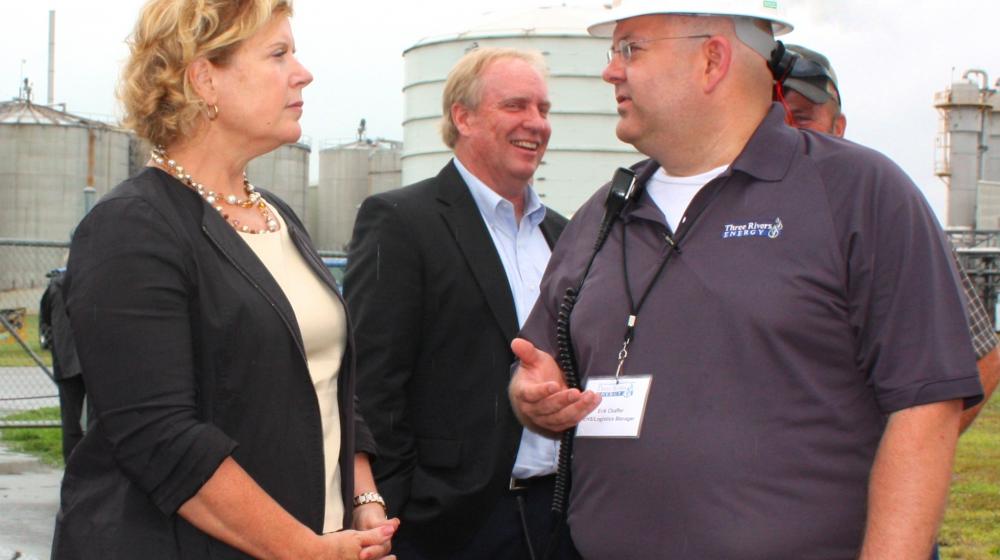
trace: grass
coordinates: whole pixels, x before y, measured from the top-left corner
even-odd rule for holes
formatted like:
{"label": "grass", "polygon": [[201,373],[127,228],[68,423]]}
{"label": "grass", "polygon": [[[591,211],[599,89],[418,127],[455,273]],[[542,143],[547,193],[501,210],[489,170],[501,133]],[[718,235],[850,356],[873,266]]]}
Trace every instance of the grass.
{"label": "grass", "polygon": [[[0,367],[37,366],[32,359],[16,341],[10,339],[0,343]],[[51,352],[41,349],[38,336],[38,315],[27,315],[25,328],[23,336],[26,343],[43,361],[49,368],[52,364]],[[0,325],[0,330],[6,334],[5,329]]]}
{"label": "grass", "polygon": [[940,534],[941,557],[948,560],[994,560],[1000,558],[1000,395],[995,395],[980,414],[974,424],[960,439],[952,482],[949,505]]}
{"label": "grass", "polygon": [[[63,467],[62,446],[62,428],[6,428],[0,430],[0,440],[9,449],[34,455],[50,466]],[[4,420],[60,420],[60,412],[58,407],[48,407],[4,416]]]}

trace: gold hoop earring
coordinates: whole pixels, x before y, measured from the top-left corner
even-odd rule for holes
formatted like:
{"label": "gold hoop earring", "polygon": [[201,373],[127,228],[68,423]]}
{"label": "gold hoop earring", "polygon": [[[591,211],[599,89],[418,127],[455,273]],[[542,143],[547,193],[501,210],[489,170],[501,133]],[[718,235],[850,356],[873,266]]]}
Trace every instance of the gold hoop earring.
{"label": "gold hoop earring", "polygon": [[219,117],[219,105],[211,105],[203,102],[201,108],[201,114],[206,116],[204,117],[212,122]]}

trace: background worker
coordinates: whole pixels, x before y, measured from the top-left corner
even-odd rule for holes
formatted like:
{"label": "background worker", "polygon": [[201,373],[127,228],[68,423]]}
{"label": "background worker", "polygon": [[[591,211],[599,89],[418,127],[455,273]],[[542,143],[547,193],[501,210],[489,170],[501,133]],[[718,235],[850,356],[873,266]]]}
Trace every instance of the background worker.
{"label": "background worker", "polygon": [[846,117],[842,112],[841,100],[836,74],[829,61],[824,55],[801,46],[789,44],[785,47],[798,57],[789,74],[783,82],[784,98],[797,127],[833,135],[839,137],[843,137],[846,129]]}
{"label": "background worker", "polygon": [[[846,117],[842,110],[842,100],[835,71],[827,57],[820,53],[799,45],[787,45],[788,49],[800,57],[783,83],[784,97],[797,127],[840,137],[846,134]],[[959,272],[966,301],[969,328],[977,361],[977,367],[984,392],[984,401],[962,412],[961,431],[966,431],[995,390],[1000,380],[1000,351],[996,334],[974,285],[955,254],[955,261]]]}
{"label": "background worker", "polygon": [[51,351],[53,364],[52,373],[58,389],[62,432],[62,447],[64,463],[68,462],[70,454],[83,437],[84,429],[82,424],[86,390],[67,312],[63,288],[65,273],[65,267],[49,272],[50,281],[40,302],[39,329],[43,339],[43,347]]}

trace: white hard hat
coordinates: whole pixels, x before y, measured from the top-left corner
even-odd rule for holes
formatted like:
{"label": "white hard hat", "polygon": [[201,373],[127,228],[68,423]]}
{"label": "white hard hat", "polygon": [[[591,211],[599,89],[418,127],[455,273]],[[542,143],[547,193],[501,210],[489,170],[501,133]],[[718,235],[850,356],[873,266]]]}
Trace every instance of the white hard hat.
{"label": "white hard hat", "polygon": [[615,0],[612,8],[603,13],[601,18],[587,27],[590,34],[597,37],[612,37],[616,22],[626,19],[645,15],[662,14],[727,16],[737,18],[751,18],[764,20],[770,22],[773,34],[777,36],[790,32],[794,27],[785,20],[785,12],[781,4],[783,0]]}

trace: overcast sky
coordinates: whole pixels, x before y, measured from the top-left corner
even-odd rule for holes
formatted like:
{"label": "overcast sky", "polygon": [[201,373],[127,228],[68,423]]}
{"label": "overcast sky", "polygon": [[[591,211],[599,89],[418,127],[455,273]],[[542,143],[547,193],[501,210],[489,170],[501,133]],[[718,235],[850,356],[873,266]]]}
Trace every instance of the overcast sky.
{"label": "overcast sky", "polygon": [[[1000,20],[1000,0],[787,0],[788,16],[797,29],[783,38],[787,42],[805,44],[827,54],[838,72],[850,139],[878,149],[899,163],[923,190],[940,217],[945,199],[943,184],[933,175],[934,143],[939,119],[932,105],[934,92],[944,89],[970,67],[988,71],[992,85],[1000,76],[1000,42],[995,31]],[[557,4],[538,0],[450,0],[388,1],[295,0],[293,27],[301,60],[313,72],[316,81],[305,90],[304,132],[315,148],[325,143],[352,139],[360,118],[367,118],[369,136],[401,139],[403,111],[402,80],[402,51],[423,37],[459,31],[473,25],[481,13]],[[119,68],[127,53],[124,41],[136,19],[143,0],[0,0],[7,23],[0,39],[0,98],[16,97],[22,76],[34,82],[36,102],[45,102],[47,83],[48,9],[57,10],[56,102],[66,102],[71,113],[112,118],[119,114],[113,94]],[[600,5],[600,1],[579,0],[572,5]],[[594,188],[605,178],[594,177]]]}

